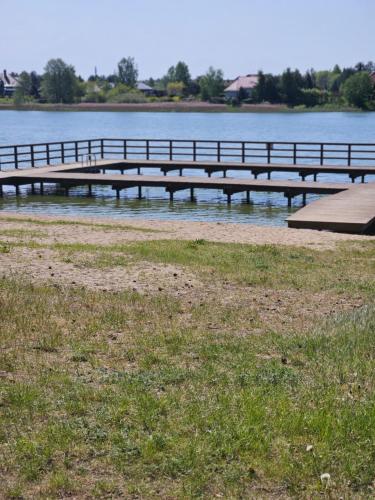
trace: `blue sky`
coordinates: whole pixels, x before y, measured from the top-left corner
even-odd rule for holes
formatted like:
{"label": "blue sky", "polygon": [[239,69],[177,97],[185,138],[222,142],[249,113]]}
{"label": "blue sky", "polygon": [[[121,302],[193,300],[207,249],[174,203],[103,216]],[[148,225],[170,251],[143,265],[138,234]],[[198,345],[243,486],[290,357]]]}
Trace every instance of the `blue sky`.
{"label": "blue sky", "polygon": [[48,59],[58,57],[75,66],[78,74],[87,77],[97,67],[100,74],[113,72],[120,58],[129,55],[134,56],[138,64],[141,78],[162,76],[170,66],[180,60],[187,61],[193,76],[204,73],[210,65],[224,70],[225,76],[229,78],[263,69],[267,72],[279,72],[288,66],[305,70],[311,67],[318,69],[332,68],[335,63],[346,66],[375,58],[375,0],[140,0],[0,0],[0,67],[15,71],[28,70],[42,71]]}

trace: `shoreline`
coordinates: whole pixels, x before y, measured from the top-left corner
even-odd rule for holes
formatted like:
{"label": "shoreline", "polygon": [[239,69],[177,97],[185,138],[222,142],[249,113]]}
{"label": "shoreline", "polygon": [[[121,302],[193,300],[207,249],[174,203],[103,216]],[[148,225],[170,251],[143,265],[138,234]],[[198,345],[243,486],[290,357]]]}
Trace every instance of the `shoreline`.
{"label": "shoreline", "polygon": [[[294,229],[286,227],[261,226],[253,224],[221,222],[206,222],[192,221],[124,218],[120,220],[116,220],[106,217],[82,217],[39,215],[0,211],[0,221],[3,226],[15,226],[30,224],[49,226],[54,234],[54,238],[62,238],[62,242],[78,242],[82,241],[94,243],[106,241],[108,245],[119,242],[124,242],[134,239],[135,235],[137,240],[203,240],[219,243],[232,243],[262,245],[276,245],[305,247],[319,249],[334,248],[337,243],[348,241],[375,241],[375,236],[369,235],[358,235],[306,229]],[[71,226],[80,226],[79,230],[71,232]],[[110,235],[102,236],[109,231]]]}
{"label": "shoreline", "polygon": [[290,108],[283,104],[244,104],[239,107],[233,107],[226,104],[214,104],[200,101],[188,102],[183,101],[178,103],[172,102],[132,103],[88,103],[66,104],[43,104],[39,103],[15,104],[0,103],[0,111],[33,111],[98,112],[169,112],[204,113],[208,112],[217,113],[295,113],[334,112],[341,112],[360,113],[364,110],[347,107],[338,107],[326,108],[322,107],[306,108]]}

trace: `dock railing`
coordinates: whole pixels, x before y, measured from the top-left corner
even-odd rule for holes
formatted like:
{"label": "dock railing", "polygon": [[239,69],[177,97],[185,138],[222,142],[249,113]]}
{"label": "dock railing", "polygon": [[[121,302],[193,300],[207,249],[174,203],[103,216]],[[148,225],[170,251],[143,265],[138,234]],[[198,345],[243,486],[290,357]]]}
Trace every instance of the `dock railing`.
{"label": "dock railing", "polygon": [[34,167],[79,162],[82,157],[94,157],[100,159],[123,159],[156,160],[205,162],[209,161],[216,162],[269,163],[325,165],[330,165],[334,164],[352,166],[375,165],[375,143],[311,142],[204,140],[194,139],[190,140],[178,139],[121,139],[101,138],[93,139],[0,146],[0,163],[3,170]]}

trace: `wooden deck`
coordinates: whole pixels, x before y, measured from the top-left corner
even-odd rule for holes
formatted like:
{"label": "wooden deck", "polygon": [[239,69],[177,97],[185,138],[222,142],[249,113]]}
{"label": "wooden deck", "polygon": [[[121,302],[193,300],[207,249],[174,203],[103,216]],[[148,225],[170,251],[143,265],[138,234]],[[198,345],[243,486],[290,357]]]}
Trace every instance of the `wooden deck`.
{"label": "wooden deck", "polygon": [[347,190],[315,201],[299,210],[287,219],[288,226],[294,228],[304,228],[351,233],[364,233],[369,230],[375,222],[375,182],[370,184],[358,185]]}
{"label": "wooden deck", "polygon": [[362,233],[368,231],[375,222],[375,183],[362,184],[279,180],[192,176],[108,174],[99,172],[110,170],[125,171],[124,170],[159,167],[165,174],[170,170],[179,170],[181,175],[183,169],[199,168],[211,173],[215,171],[246,170],[256,173],[268,173],[272,171],[298,171],[304,180],[306,175],[322,173],[347,173],[354,179],[359,176],[375,175],[375,167],[321,166],[273,164],[250,164],[176,161],[118,160],[101,160],[92,165],[84,165],[80,162],[52,166],[4,171],[0,172],[0,188],[4,185],[15,185],[18,193],[20,185],[31,185],[34,190],[35,183],[40,183],[41,194],[45,183],[61,184],[68,191],[71,186],[87,185],[90,193],[93,185],[110,185],[115,191],[119,198],[121,190],[136,187],[141,198],[143,187],[158,187],[166,189],[172,201],[175,192],[182,190],[190,190],[190,196],[193,201],[195,189],[207,189],[222,190],[227,196],[228,203],[231,203],[231,196],[236,193],[245,192],[249,202],[251,191],[275,192],[284,193],[290,207],[294,196],[302,195],[304,204],[308,193],[330,195],[311,203],[290,216],[287,221],[289,227],[298,228],[323,229],[335,231]]}
{"label": "wooden deck", "polygon": [[175,161],[163,160],[142,160],[134,159],[132,160],[102,160],[97,163],[102,170],[115,170],[126,171],[126,170],[158,168],[165,176],[168,172],[179,171],[181,176],[184,170],[203,170],[210,176],[216,172],[223,172],[225,178],[228,171],[247,171],[252,173],[256,179],[261,174],[267,174],[269,179],[272,172],[290,172],[297,173],[303,181],[308,176],[312,175],[316,181],[317,174],[339,174],[348,175],[353,183],[356,178],[361,178],[363,183],[366,175],[375,175],[375,166],[317,165],[271,163],[273,164],[261,163],[217,162],[207,161],[191,161],[179,160]]}

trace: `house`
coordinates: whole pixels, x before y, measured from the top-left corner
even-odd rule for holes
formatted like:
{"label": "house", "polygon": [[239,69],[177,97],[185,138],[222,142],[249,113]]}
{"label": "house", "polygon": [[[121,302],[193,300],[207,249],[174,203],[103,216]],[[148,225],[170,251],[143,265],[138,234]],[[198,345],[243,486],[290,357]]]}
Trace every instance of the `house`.
{"label": "house", "polygon": [[151,96],[155,95],[155,90],[151,87],[143,82],[138,82],[136,86],[137,90],[141,91],[143,94],[147,96]]}
{"label": "house", "polygon": [[6,70],[2,71],[4,72],[0,72],[0,96],[11,97],[14,93],[18,84],[17,77],[18,75],[12,72],[13,73],[8,74]]}
{"label": "house", "polygon": [[246,98],[251,97],[251,95],[258,82],[258,76],[253,74],[249,74],[245,76],[239,76],[224,90],[224,94],[226,99],[238,98],[240,95],[240,89],[243,89],[243,94]]}
{"label": "house", "polygon": [[375,85],[375,71],[373,71],[370,73],[370,77],[372,81],[373,85]]}

